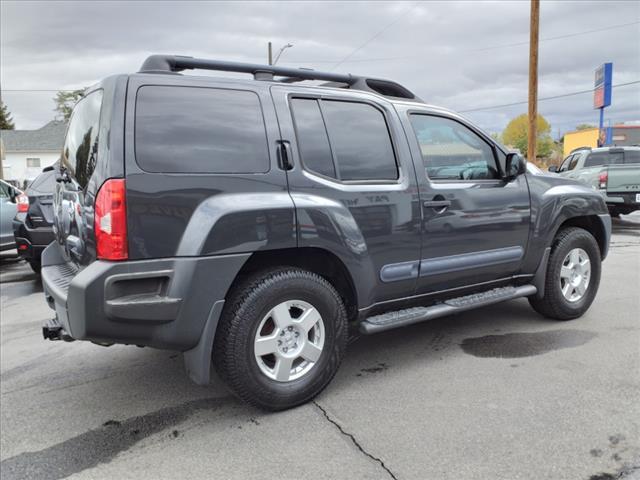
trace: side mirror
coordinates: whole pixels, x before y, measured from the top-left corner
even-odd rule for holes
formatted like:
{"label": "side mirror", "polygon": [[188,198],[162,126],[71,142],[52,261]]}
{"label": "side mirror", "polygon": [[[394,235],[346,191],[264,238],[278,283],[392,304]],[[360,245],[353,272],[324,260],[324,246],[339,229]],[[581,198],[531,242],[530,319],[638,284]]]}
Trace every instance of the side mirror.
{"label": "side mirror", "polygon": [[505,178],[506,181],[511,181],[520,175],[526,173],[526,160],[520,155],[516,153],[508,153],[506,157]]}
{"label": "side mirror", "polygon": [[555,165],[551,165],[548,167],[548,171],[552,173],[557,173],[558,171],[558,167]]}

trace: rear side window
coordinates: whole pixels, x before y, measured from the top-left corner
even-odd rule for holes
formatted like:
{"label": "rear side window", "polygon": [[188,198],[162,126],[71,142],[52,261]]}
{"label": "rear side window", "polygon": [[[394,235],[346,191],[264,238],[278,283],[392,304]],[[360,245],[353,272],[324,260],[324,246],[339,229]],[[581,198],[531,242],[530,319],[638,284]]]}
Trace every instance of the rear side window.
{"label": "rear side window", "polygon": [[67,132],[62,154],[62,162],[82,188],[86,187],[95,169],[97,160],[99,120],[102,101],[102,90],[97,90],[86,96],[75,106]]}
{"label": "rear side window", "polygon": [[600,166],[604,166],[614,164],[623,164],[623,152],[604,152],[594,152],[589,154],[585,161],[584,166],[587,167]]}
{"label": "rear side window", "polygon": [[136,159],[141,168],[150,172],[181,173],[263,173],[269,171],[269,157],[265,125],[258,96],[254,92],[208,88],[167,86],[143,86],[138,90],[136,103],[135,142]]}
{"label": "rear side window", "polygon": [[626,150],[624,153],[624,163],[627,164],[636,164],[640,163],[640,150]]}
{"label": "rear side window", "polygon": [[295,122],[299,148],[302,161],[307,169],[329,177],[336,178],[336,170],[334,165],[330,146],[321,111],[317,100],[311,99],[293,99],[291,103],[295,118]]}
{"label": "rear side window", "polygon": [[383,113],[371,105],[364,103],[309,99],[293,99],[291,104],[297,133],[298,144],[303,163],[307,169],[330,177],[345,181],[357,181],[396,180],[398,176],[398,169],[389,131]]}

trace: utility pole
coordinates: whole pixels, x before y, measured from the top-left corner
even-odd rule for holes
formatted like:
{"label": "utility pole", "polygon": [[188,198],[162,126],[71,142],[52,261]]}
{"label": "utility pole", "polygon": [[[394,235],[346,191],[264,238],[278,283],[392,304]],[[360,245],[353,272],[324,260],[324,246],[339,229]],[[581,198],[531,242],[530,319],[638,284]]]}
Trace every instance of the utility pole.
{"label": "utility pole", "polygon": [[268,63],[269,65],[273,65],[272,50],[272,42],[268,42]]}
{"label": "utility pole", "polygon": [[538,49],[539,27],[539,0],[531,0],[530,29],[530,44],[529,67],[529,83],[528,110],[529,128],[527,157],[529,161],[535,161],[536,157],[537,123],[537,102],[538,64]]}

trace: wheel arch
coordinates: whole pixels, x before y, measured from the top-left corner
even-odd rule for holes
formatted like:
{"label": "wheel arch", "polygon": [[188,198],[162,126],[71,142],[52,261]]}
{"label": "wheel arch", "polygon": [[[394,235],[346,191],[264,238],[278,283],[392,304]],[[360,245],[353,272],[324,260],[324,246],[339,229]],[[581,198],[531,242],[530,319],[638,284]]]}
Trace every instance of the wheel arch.
{"label": "wheel arch", "polygon": [[554,234],[553,238],[555,238],[561,230],[570,227],[576,227],[581,228],[589,232],[595,239],[599,247],[602,261],[606,258],[608,251],[610,231],[610,218],[608,229],[601,215],[587,215],[572,217],[567,219],[559,225]]}
{"label": "wheel arch", "polygon": [[351,322],[357,317],[358,305],[358,296],[354,281],[348,269],[341,259],[333,253],[325,249],[313,247],[299,247],[295,248],[254,252],[246,262],[236,276],[229,289],[226,296],[249,276],[257,272],[278,267],[297,267],[317,274],[324,278],[334,286],[344,302],[348,317]]}

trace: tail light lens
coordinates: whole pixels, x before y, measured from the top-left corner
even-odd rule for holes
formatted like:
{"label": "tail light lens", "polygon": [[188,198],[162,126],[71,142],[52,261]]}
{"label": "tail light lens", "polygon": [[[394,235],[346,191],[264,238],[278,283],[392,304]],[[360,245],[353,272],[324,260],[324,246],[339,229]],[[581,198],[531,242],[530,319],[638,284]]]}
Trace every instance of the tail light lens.
{"label": "tail light lens", "polygon": [[606,171],[599,174],[599,181],[598,181],[600,190],[601,189],[606,189],[608,178],[608,171],[607,173]]}
{"label": "tail light lens", "polygon": [[126,188],[124,179],[109,179],[103,183],[96,197],[94,219],[94,227],[97,258],[105,260],[126,260],[128,256],[128,249],[126,215]]}
{"label": "tail light lens", "polygon": [[17,211],[23,213],[28,212],[29,208],[29,201],[28,196],[24,194],[20,194],[16,199],[17,207]]}

